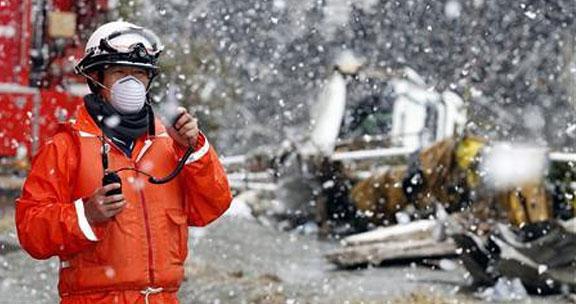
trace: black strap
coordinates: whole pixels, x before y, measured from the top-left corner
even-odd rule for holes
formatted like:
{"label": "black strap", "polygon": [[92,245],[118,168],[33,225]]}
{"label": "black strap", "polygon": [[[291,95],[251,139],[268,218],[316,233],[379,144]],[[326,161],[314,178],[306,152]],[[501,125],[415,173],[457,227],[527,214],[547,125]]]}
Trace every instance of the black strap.
{"label": "black strap", "polygon": [[108,154],[109,144],[105,142],[105,140],[103,136],[99,136],[99,138],[102,144],[101,150],[101,154],[102,166],[105,174],[108,169],[109,165],[108,160]]}
{"label": "black strap", "polygon": [[[145,105],[146,108],[147,106],[148,112],[148,120],[149,118],[148,125],[148,134],[151,136],[155,136],[156,134],[155,121],[155,117],[151,104],[150,100],[147,96],[148,100]],[[149,88],[152,81],[152,79],[151,79],[148,85],[148,86],[147,90]]]}

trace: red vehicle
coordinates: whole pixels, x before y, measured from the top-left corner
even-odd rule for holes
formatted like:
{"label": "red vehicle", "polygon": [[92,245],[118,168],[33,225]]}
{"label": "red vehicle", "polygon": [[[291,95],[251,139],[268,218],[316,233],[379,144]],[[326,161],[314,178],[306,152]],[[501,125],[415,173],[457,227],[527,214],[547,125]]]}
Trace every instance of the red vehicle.
{"label": "red vehicle", "polygon": [[5,167],[15,159],[26,160],[33,156],[39,145],[56,132],[58,122],[66,120],[72,115],[88,89],[83,80],[75,75],[73,69],[76,61],[83,55],[85,35],[92,31],[108,9],[108,0],[5,0],[0,2],[0,156]]}

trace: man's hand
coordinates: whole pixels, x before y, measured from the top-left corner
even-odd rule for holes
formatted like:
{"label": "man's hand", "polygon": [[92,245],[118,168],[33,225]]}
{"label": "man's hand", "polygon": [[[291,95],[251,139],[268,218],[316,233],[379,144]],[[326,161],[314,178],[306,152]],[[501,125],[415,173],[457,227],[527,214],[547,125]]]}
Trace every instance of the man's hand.
{"label": "man's hand", "polygon": [[120,183],[112,183],[96,190],[84,203],[85,213],[89,223],[100,223],[108,220],[123,210],[126,205],[123,194],[106,196],[107,192],[121,187]]}
{"label": "man's hand", "polygon": [[168,128],[168,134],[179,144],[184,147],[194,147],[197,141],[199,133],[197,119],[187,112],[185,108],[181,107],[178,107],[177,112],[177,116],[178,118],[174,125]]}

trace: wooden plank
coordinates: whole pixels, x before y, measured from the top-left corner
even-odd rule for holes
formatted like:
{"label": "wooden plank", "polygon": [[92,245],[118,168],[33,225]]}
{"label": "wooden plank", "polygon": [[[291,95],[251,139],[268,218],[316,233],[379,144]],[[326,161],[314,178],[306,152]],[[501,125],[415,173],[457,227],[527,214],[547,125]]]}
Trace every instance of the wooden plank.
{"label": "wooden plank", "polygon": [[455,243],[450,239],[443,242],[439,242],[434,239],[424,239],[420,240],[414,240],[387,242],[353,246],[346,246],[325,255],[326,259],[339,267],[346,268],[365,264],[378,265],[384,262],[390,262],[400,260],[406,260],[428,258],[434,258],[455,256],[457,247]]}
{"label": "wooden plank", "polygon": [[388,227],[383,227],[363,233],[357,234],[347,237],[342,240],[342,244],[346,246],[351,246],[381,242],[386,242],[410,240],[417,240],[433,238],[435,229],[439,223],[435,220],[420,220],[405,224],[401,224]]}
{"label": "wooden plank", "polygon": [[362,150],[350,151],[342,152],[336,152],[331,155],[331,159],[335,161],[344,160],[358,160],[378,158],[387,158],[397,156],[406,156],[414,152],[416,149],[409,147],[393,147],[389,148],[380,149]]}

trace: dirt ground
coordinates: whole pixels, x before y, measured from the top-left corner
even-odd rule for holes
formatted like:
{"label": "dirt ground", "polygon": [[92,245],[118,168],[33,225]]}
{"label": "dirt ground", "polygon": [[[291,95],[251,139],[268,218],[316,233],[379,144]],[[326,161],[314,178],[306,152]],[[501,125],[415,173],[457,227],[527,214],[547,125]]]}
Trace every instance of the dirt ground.
{"label": "dirt ground", "polygon": [[[466,273],[460,266],[451,271],[436,270],[415,264],[368,268],[345,271],[337,270],[323,259],[323,253],[339,245],[335,242],[318,241],[315,236],[285,232],[263,225],[252,219],[227,216],[206,228],[194,228],[190,230],[190,254],[186,271],[187,279],[183,283],[179,294],[182,303],[281,303],[285,304],[312,303],[486,303],[477,299],[466,288]],[[57,282],[58,260],[53,258],[45,261],[38,261],[31,258],[22,251],[10,246],[3,246],[0,255],[0,303],[58,303]],[[5,214],[0,240],[1,244],[15,244],[16,240],[10,214]],[[557,297],[531,297],[520,303],[569,303],[565,298]]]}

